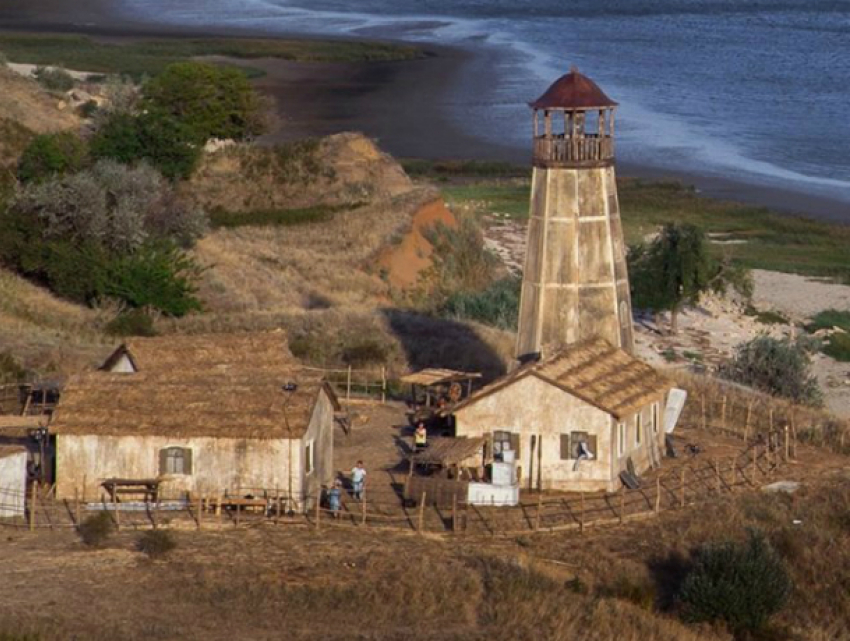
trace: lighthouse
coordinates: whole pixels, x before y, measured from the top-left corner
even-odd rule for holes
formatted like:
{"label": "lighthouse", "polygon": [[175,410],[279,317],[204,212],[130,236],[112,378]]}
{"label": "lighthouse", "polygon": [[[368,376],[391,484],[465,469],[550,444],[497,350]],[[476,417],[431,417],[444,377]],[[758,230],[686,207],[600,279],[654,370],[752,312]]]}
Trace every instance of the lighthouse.
{"label": "lighthouse", "polygon": [[592,80],[573,69],[560,78],[538,99],[530,104],[533,114],[533,168],[527,246],[524,266],[517,343],[517,355],[521,362],[545,356],[567,345],[591,338],[601,338],[629,353],[633,353],[633,329],[627,269],[615,174],[614,143],[615,112],[617,105]]}

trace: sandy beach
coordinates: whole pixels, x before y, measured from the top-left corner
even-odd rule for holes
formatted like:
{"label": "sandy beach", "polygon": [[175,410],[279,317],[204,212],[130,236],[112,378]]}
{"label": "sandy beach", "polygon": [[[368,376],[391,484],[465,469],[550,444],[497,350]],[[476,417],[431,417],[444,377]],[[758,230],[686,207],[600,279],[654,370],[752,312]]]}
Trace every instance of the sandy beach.
{"label": "sandy beach", "polygon": [[[480,55],[465,50],[426,44],[422,46],[426,57],[413,61],[346,64],[294,63],[281,60],[254,60],[240,63],[262,68],[267,74],[255,84],[276,100],[279,127],[263,140],[271,142],[349,131],[360,131],[377,140],[382,147],[398,157],[440,159],[454,158],[507,161],[522,164],[528,162],[529,151],[513,146],[503,146],[467,133],[462,122],[453,121],[446,106],[456,98],[452,91],[458,82],[486,88],[498,51],[492,50]],[[118,43],[124,38],[223,36],[267,36],[272,34],[235,28],[211,31],[144,23],[117,14],[112,4],[105,0],[6,0],[0,7],[0,29],[35,32],[41,31],[86,33]],[[781,211],[839,222],[848,221],[848,205],[838,200],[687,172],[674,172],[620,162],[619,170],[622,175],[656,179],[677,179],[694,186],[708,196],[774,208]],[[480,115],[480,105],[469,105],[469,118]],[[525,120],[516,127],[527,127]],[[458,103],[451,103],[457,113]]]}

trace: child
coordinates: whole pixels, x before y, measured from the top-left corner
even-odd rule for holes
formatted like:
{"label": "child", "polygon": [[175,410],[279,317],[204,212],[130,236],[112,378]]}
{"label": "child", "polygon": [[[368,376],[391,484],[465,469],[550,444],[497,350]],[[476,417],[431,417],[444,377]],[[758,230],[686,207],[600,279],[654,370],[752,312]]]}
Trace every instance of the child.
{"label": "child", "polygon": [[333,518],[337,519],[340,515],[341,501],[341,483],[339,479],[336,479],[328,493],[328,497],[329,507],[332,513]]}
{"label": "child", "polygon": [[364,495],[365,482],[367,473],[362,460],[359,460],[355,466],[351,471],[351,477],[354,496],[356,500],[362,500]]}

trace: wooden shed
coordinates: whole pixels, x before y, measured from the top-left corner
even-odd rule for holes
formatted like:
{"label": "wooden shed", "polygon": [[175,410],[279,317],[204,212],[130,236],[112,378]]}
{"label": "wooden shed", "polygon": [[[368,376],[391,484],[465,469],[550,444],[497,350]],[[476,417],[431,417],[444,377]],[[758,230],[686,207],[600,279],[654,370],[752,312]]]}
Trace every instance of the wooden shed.
{"label": "wooden shed", "polygon": [[492,438],[493,455],[497,460],[503,451],[512,450],[518,463],[521,487],[525,489],[552,489],[570,491],[613,490],[620,486],[619,474],[632,464],[638,474],[660,463],[664,440],[661,422],[667,393],[674,385],[652,367],[602,339],[591,339],[565,348],[542,360],[525,364],[447,410],[454,416],[457,436]]}
{"label": "wooden shed", "polygon": [[252,494],[275,490],[281,495],[289,495],[296,504],[315,495],[333,478],[333,431],[335,412],[340,409],[334,392],[319,373],[303,368],[289,351],[283,332],[253,334],[178,336],[133,339],[118,347],[99,370],[71,378],[57,407],[51,429],[56,441],[56,497],[67,498],[84,489],[87,496],[99,496],[104,481],[117,478],[159,483],[160,495],[205,494]]}

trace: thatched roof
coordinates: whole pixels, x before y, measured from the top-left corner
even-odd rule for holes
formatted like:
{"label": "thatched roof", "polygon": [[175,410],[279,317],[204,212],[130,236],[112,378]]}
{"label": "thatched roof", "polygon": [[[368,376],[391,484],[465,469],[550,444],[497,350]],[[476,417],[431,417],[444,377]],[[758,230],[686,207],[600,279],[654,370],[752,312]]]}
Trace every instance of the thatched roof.
{"label": "thatched roof", "polygon": [[495,381],[456,405],[447,409],[445,413],[455,413],[504,388],[527,376],[534,376],[610,414],[619,420],[639,410],[659,398],[675,385],[653,367],[602,339],[591,339],[570,346],[541,361],[529,363]]}
{"label": "thatched roof", "polygon": [[403,383],[425,386],[450,383],[458,381],[463,381],[481,378],[481,374],[476,372],[467,372],[438,368],[427,368],[425,369],[402,376],[399,380]]}
{"label": "thatched roof", "polygon": [[[320,373],[305,369],[290,353],[283,332],[180,336],[132,339],[117,349],[100,370],[71,378],[54,413],[51,431],[58,434],[153,435],[180,437],[206,436],[228,438],[300,438],[305,433],[320,393],[327,393],[338,410],[336,398]],[[114,373],[106,370],[120,358],[125,353],[137,369],[135,373]],[[296,384],[296,390],[288,393],[282,387],[290,381]]]}
{"label": "thatched roof", "polygon": [[430,440],[427,448],[410,456],[411,461],[420,464],[431,464],[445,467],[458,464],[469,458],[478,454],[487,441],[486,437],[460,437],[456,438],[438,438]]}
{"label": "thatched roof", "polygon": [[24,416],[18,415],[0,415],[0,436],[5,435],[11,432],[18,431],[25,433],[30,429],[35,429],[46,426],[48,422],[48,417],[44,415],[28,415]]}

